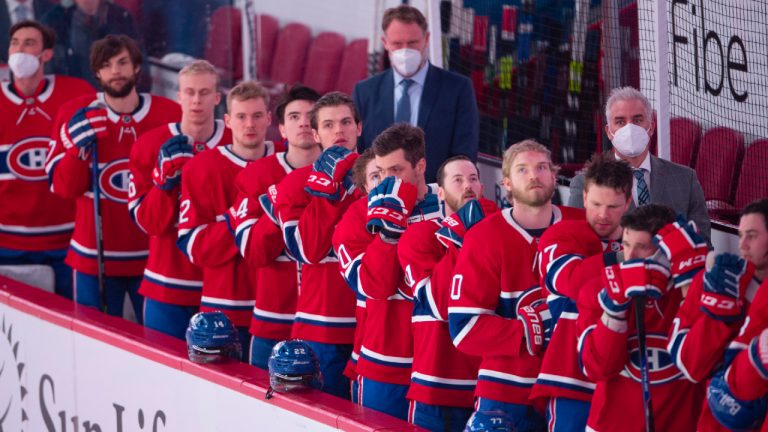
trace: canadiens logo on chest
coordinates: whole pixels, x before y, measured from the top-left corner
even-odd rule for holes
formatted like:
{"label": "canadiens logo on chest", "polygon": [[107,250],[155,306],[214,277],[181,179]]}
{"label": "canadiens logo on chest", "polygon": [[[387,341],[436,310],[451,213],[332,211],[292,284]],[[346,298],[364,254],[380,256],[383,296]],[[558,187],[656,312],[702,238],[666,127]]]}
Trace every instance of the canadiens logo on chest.
{"label": "canadiens logo on chest", "polygon": [[5,159],[8,171],[17,178],[29,181],[43,181],[48,179],[44,168],[48,150],[49,138],[45,137],[29,137],[9,146],[0,146],[8,148]]}
{"label": "canadiens logo on chest", "polygon": [[[668,339],[666,335],[656,335],[648,334],[646,338],[646,348],[650,382],[654,384],[666,383],[682,377],[682,373],[674,364],[671,356],[667,350]],[[635,336],[630,338],[628,342],[629,348],[629,357],[622,374],[632,379],[637,382],[641,382],[641,369],[640,350],[638,346],[638,338]]]}
{"label": "canadiens logo on chest", "polygon": [[127,203],[128,199],[128,189],[130,173],[128,159],[124,158],[113,161],[102,168],[99,177],[99,184],[101,189],[101,193],[110,200],[121,203]]}

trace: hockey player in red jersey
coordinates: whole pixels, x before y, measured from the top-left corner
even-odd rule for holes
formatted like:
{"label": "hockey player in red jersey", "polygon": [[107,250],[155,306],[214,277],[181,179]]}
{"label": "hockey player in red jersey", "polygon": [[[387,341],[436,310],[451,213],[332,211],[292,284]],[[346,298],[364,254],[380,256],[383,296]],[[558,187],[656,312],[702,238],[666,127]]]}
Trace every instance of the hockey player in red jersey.
{"label": "hockey player in red jersey", "polygon": [[555,169],[548,149],[535,141],[527,140],[512,146],[505,152],[502,170],[504,183],[513,206],[485,219],[469,232],[464,240],[452,282],[448,312],[449,328],[454,345],[467,354],[483,357],[478,376],[476,409],[480,411],[501,410],[511,416],[518,431],[538,430],[544,425],[543,417],[528,400],[529,393],[539,371],[542,353],[548,336],[546,324],[549,314],[538,287],[537,258],[537,241],[549,226],[563,219],[581,218],[584,213],[565,207],[561,208],[550,204],[555,188]]}
{"label": "hockey player in red jersey", "polygon": [[[355,313],[356,325],[352,353],[343,373],[351,382],[351,399],[353,403],[359,403],[360,397],[360,389],[358,375],[356,369],[364,334],[366,313],[367,315],[365,296],[358,292],[355,287],[356,281],[352,279],[352,283],[347,283],[355,293],[357,300]],[[360,206],[367,209],[367,195],[381,180],[381,173],[375,163],[375,156],[370,146],[357,159],[353,167],[353,179],[355,187],[364,195],[358,198],[359,203],[353,203],[353,206]],[[338,255],[339,236],[352,231],[361,229],[365,222],[364,216],[358,211],[355,216],[346,216],[354,211],[348,210],[335,229],[332,241],[335,253]],[[352,260],[341,260],[339,269],[346,281],[346,275],[343,265],[348,263]],[[351,223],[350,227],[345,226]]]}
{"label": "hockey player in red jersey", "polygon": [[208,61],[198,60],[184,67],[179,73],[179,90],[177,97],[182,109],[181,122],[162,125],[142,135],[133,146],[130,157],[129,210],[136,225],[149,236],[149,255],[139,293],[145,297],[144,325],[184,340],[190,318],[198,311],[203,280],[202,269],[192,264],[176,245],[181,173],[183,165],[196,154],[219,145],[231,143],[231,133],[222,121],[214,119],[214,110],[220,99],[217,71]]}
{"label": "hockey player in red jersey", "polygon": [[[702,383],[722,373],[723,365],[727,366],[736,351],[745,347],[765,323],[765,302],[758,301],[766,296],[759,287],[768,275],[768,199],[760,199],[746,206],[739,221],[739,256],[726,253],[718,255],[707,269],[696,275],[678,312],[671,330],[668,348],[673,361],[688,379],[696,383]],[[700,431],[714,431],[727,430],[714,416],[709,406],[705,402],[696,428]],[[751,322],[752,306],[764,309],[753,314],[759,318],[755,324]],[[744,320],[748,313],[751,320]]]}
{"label": "hockey player in red jersey", "polygon": [[475,164],[467,156],[455,156],[446,160],[437,171],[438,195],[443,204],[446,218],[441,221],[434,219],[410,225],[398,244],[398,256],[406,277],[408,288],[404,293],[413,299],[412,329],[415,348],[410,386],[407,396],[410,401],[408,422],[431,430],[462,431],[473,411],[474,393],[481,358],[464,354],[453,345],[448,327],[448,304],[454,268],[465,233],[482,219],[498,211],[494,203],[482,197],[483,187]]}
{"label": "hockey player in red jersey", "polygon": [[424,176],[426,165],[423,131],[408,124],[397,124],[388,128],[375,138],[372,145],[376,165],[384,179],[369,192],[367,201],[360,199],[351,206],[339,224],[333,238],[334,246],[347,282],[355,291],[365,297],[366,315],[357,367],[360,404],[400,418],[405,419],[408,411],[407,394],[413,357],[413,341],[411,331],[412,303],[401,293],[407,289],[402,269],[397,258],[398,240],[411,224],[440,217],[439,201],[434,187],[426,184]]}
{"label": "hockey player in red jersey", "polygon": [[[137,293],[148,254],[148,238],[131,220],[127,208],[129,180],[129,154],[134,143],[140,135],[158,126],[179,120],[181,113],[178,104],[165,98],[137,92],[135,86],[142,59],[141,51],[133,40],[123,35],[110,35],[92,44],[90,58],[91,68],[104,90],[95,97],[88,95],[73,99],[60,109],[52,134],[53,143],[46,165],[53,192],[63,197],[76,199],[76,223],[66,261],[75,271],[75,298],[78,303],[95,307],[102,303],[100,294],[103,287],[107,314],[122,316],[125,293],[129,294],[137,319],[141,322],[143,298]],[[100,226],[103,243],[104,287],[99,286],[99,272],[97,236],[96,230]],[[100,195],[100,223],[96,220],[93,199],[94,191]],[[94,166],[98,168],[98,184],[92,184]],[[91,160],[94,153],[99,157],[97,161]]]}
{"label": "hockey player in red jersey", "polygon": [[93,89],[83,80],[62,76],[44,75],[44,66],[52,59],[55,35],[51,29],[33,21],[21,21],[10,28],[9,62],[12,80],[0,83],[0,110],[3,114],[0,120],[0,159],[6,162],[0,166],[0,251],[0,265],[21,265],[42,264],[52,266],[55,277],[55,293],[72,299],[72,270],[63,262],[74,225],[75,205],[74,200],[62,198],[50,192],[44,165],[54,119],[60,106],[72,98],[94,93]]}
{"label": "hockey player in red jersey", "polygon": [[548,302],[556,329],[545,353],[540,372],[531,394],[532,399],[546,402],[546,414],[549,431],[575,431],[584,430],[589,412],[589,404],[595,384],[585,376],[578,364],[576,342],[578,336],[576,303],[581,289],[588,281],[600,275],[605,264],[616,262],[622,231],[619,221],[631,204],[632,172],[628,164],[611,156],[595,155],[585,166],[585,187],[582,192],[585,209],[585,218],[558,223],[543,235],[539,244],[541,283],[548,295]]}
{"label": "hockey player in red jersey", "polygon": [[268,110],[269,95],[261,85],[252,81],[245,81],[231,89],[227,97],[226,125],[232,131],[232,144],[222,145],[210,151],[203,152],[188,161],[183,168],[177,244],[190,261],[203,269],[203,282],[200,307],[202,312],[222,310],[238,329],[241,345],[247,347],[250,337],[248,330],[255,297],[256,273],[248,267],[238,250],[226,219],[230,208],[235,202],[238,191],[235,185],[236,176],[249,164],[275,153],[274,143],[265,140],[267,128],[272,119]]}
{"label": "hockey player in red jersey", "polygon": [[724,359],[724,363],[710,380],[707,391],[707,406],[712,415],[724,430],[768,430],[768,424],[765,420],[768,402],[768,281],[764,281],[757,290],[750,305],[748,315],[737,337],[730,344]]}
{"label": "hockey player in red jersey", "polygon": [[[603,269],[603,283],[582,286],[577,305],[580,336],[578,342],[579,360],[587,377],[596,383],[586,429],[598,431],[694,431],[698,412],[704,395],[704,388],[688,381],[672,362],[666,349],[667,337],[673,318],[683,299],[682,289],[676,287],[669,266],[677,264],[680,256],[695,252],[698,244],[706,246],[706,241],[682,218],[676,222],[674,211],[664,205],[650,204],[637,208],[621,218],[624,261],[619,264],[609,264]],[[645,403],[655,427],[646,428]],[[642,308],[642,317],[636,316],[637,307]]]}
{"label": "hockey player in red jersey", "polygon": [[[235,239],[241,254],[251,269],[257,272],[256,296],[249,327],[251,337],[249,363],[267,370],[267,363],[273,347],[278,342],[290,338],[295,311],[298,288],[297,263],[287,255],[279,226],[275,218],[268,189],[279,182],[294,169],[310,165],[317,159],[322,150],[313,135],[309,120],[309,111],[320,96],[314,89],[296,84],[277,105],[275,112],[278,118],[280,133],[287,142],[286,151],[263,158],[247,166],[237,177],[235,182],[239,192],[237,201],[231,210],[235,228]],[[266,204],[266,212],[260,203]]]}
{"label": "hockey player in red jersey", "polygon": [[320,98],[311,111],[310,120],[315,138],[325,150],[313,165],[297,169],[285,177],[276,188],[275,210],[288,252],[302,265],[301,289],[298,296],[292,336],[306,340],[318,356],[324,379],[322,390],[348,400],[350,389],[349,383],[342,373],[351,353],[355,329],[355,297],[339,273],[338,260],[332,248],[331,239],[334,228],[348,207],[359,195],[355,192],[351,176],[351,169],[357,156],[355,150],[357,138],[361,133],[362,127],[352,99],[343,93],[331,92]]}

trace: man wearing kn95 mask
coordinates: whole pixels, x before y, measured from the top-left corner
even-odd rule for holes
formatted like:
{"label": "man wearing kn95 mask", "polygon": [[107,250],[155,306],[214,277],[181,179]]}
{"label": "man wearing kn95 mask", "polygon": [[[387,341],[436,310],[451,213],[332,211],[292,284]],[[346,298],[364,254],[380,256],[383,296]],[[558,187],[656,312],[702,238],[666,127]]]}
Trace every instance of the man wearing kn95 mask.
{"label": "man wearing kn95 mask", "polygon": [[362,151],[370,147],[375,137],[394,123],[408,123],[424,130],[426,142],[426,182],[434,182],[438,167],[448,158],[458,155],[466,155],[474,161],[477,155],[479,136],[479,116],[474,91],[468,78],[432,65],[427,58],[430,35],[424,15],[416,8],[405,4],[385,11],[382,21],[383,36],[382,41],[389,57],[392,68],[357,83],[352,94],[363,124],[363,132],[358,141],[358,150]]}
{"label": "man wearing kn95 mask", "polygon": [[[606,124],[605,131],[613,146],[611,150],[617,159],[624,159],[632,166],[634,174],[631,209],[646,204],[662,204],[672,207],[676,213],[683,215],[686,219],[694,221],[702,235],[711,242],[711,226],[707,211],[704,194],[695,172],[690,168],[657,157],[649,153],[649,141],[655,130],[656,125],[651,104],[641,92],[631,87],[613,88],[606,103]],[[568,206],[583,207],[582,192],[584,188],[584,175],[579,173],[571,181]]]}
{"label": "man wearing kn95 mask", "polygon": [[45,64],[52,59],[56,35],[50,28],[32,20],[20,20],[8,30],[8,48],[11,79],[0,83],[0,160],[5,161],[0,168],[0,266],[13,266],[12,273],[21,276],[33,276],[42,273],[34,265],[43,265],[52,267],[55,293],[72,299],[72,270],[64,261],[75,223],[75,201],[52,194],[44,166],[48,152],[51,130],[60,107],[73,98],[96,93],[86,81],[75,78],[44,73]]}

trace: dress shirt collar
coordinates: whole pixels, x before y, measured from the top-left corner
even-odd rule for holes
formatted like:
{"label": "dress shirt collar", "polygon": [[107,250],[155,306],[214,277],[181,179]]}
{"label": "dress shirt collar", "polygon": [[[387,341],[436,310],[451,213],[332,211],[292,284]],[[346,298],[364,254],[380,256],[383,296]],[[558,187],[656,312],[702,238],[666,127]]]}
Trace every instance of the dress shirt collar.
{"label": "dress shirt collar", "polygon": [[[430,64],[427,60],[421,68],[417,73],[410,77],[414,82],[418,84],[423,88],[426,78],[427,72]],[[394,84],[396,89],[404,78],[401,74],[399,74],[395,68],[392,68],[394,79]]]}

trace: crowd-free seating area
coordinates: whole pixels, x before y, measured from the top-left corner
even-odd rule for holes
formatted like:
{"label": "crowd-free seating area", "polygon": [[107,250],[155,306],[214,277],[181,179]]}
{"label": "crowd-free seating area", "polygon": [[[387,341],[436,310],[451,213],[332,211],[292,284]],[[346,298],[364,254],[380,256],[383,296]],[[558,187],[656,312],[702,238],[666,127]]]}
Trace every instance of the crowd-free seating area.
{"label": "crowd-free seating area", "polygon": [[670,124],[671,160],[677,163],[692,167],[696,172],[703,189],[711,218],[732,222],[738,219],[738,211],[747,204],[759,198],[768,197],[768,139],[757,139],[748,143],[741,133],[728,127],[718,126],[704,130],[699,123],[691,119],[679,117],[671,119]]}
{"label": "crowd-free seating area", "polygon": [[[336,90],[351,93],[355,83],[367,76],[367,39],[358,39],[347,42],[343,35],[332,31],[321,32],[313,36],[309,26],[296,22],[286,24],[281,27],[275,17],[261,13],[254,18],[254,39],[253,46],[256,52],[257,78],[263,82],[287,85],[299,82],[314,88],[321,93]],[[210,19],[204,57],[225,72],[225,81],[236,82],[242,79],[242,23],[240,10],[229,5],[215,9]]]}

